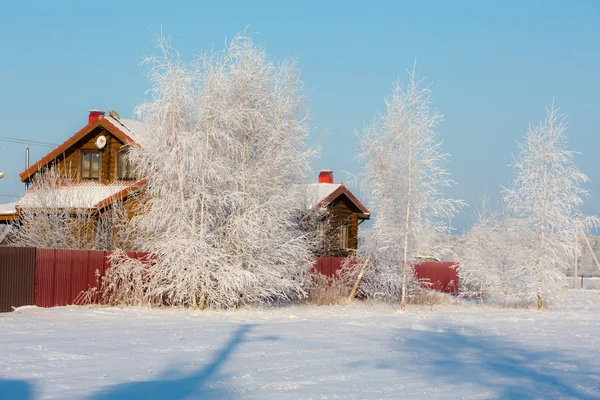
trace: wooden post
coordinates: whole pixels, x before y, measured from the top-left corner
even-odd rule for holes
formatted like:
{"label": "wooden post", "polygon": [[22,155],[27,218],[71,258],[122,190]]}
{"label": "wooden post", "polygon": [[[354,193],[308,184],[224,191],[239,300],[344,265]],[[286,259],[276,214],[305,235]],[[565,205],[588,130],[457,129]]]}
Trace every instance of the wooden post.
{"label": "wooden post", "polygon": [[575,230],[575,234],[574,261],[574,289],[578,289],[578,279],[577,281],[578,273],[578,240],[577,229]]}
{"label": "wooden post", "polygon": [[367,267],[369,260],[367,260],[364,264],[356,280],[352,290],[349,297],[349,301],[353,301],[354,298],[357,291],[357,289],[362,278],[363,277]]}
{"label": "wooden post", "polygon": [[589,241],[586,234],[585,234],[582,229],[581,232],[584,238],[588,248],[592,256],[595,263],[599,270],[600,270],[600,263],[597,258]]}

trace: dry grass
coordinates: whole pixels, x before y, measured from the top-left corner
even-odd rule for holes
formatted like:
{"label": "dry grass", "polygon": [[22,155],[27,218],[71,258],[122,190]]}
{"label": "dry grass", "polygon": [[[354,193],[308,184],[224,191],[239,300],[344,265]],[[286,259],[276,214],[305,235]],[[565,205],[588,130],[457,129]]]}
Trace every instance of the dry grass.
{"label": "dry grass", "polygon": [[345,281],[334,277],[328,277],[315,271],[311,276],[312,284],[308,290],[308,295],[306,301],[308,304],[319,305],[343,305],[348,304],[348,298],[350,289]]}
{"label": "dry grass", "polygon": [[439,305],[443,306],[447,305],[451,305],[456,302],[456,298],[449,294],[444,293],[429,289],[421,289],[407,296],[407,304],[427,306],[433,309],[434,306]]}

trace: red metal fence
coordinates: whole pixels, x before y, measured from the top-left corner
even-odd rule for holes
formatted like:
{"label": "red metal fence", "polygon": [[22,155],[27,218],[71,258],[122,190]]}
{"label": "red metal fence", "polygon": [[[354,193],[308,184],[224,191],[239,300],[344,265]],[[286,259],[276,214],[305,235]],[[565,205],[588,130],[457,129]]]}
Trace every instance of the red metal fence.
{"label": "red metal fence", "polygon": [[[103,276],[109,266],[108,257],[111,251],[50,249],[0,247],[0,312],[11,311],[13,307],[35,304],[40,307],[62,306],[80,303],[85,297],[85,293],[99,286],[99,276]],[[454,294],[458,293],[458,270],[452,262],[423,262],[415,265],[415,274],[418,279],[430,280],[432,289]],[[346,258],[315,257],[314,269],[331,278],[336,278],[336,272],[342,269]],[[147,257],[148,253],[132,252],[128,256],[140,259]],[[93,296],[85,299],[94,300]]]}
{"label": "red metal fence", "polygon": [[[108,259],[111,251],[85,250],[48,249],[8,247],[0,247],[0,312],[12,311],[12,308],[24,305],[35,305],[39,307],[48,307],[80,304],[85,301],[95,301],[97,297],[90,289],[99,288],[99,277],[104,275],[110,265]],[[136,252],[128,252],[129,256],[137,259],[146,257],[148,253]],[[89,298],[86,293],[90,294]]]}
{"label": "red metal fence", "polygon": [[337,271],[341,270],[343,266],[343,263],[348,259],[340,257],[315,257],[315,263],[313,268],[317,271],[326,276],[331,278],[335,277]]}
{"label": "red metal fence", "polygon": [[[428,282],[428,287],[434,290],[454,294],[458,293],[459,284],[457,263],[453,262],[423,262],[415,264],[414,269],[415,274],[418,279]],[[336,278],[336,272],[342,269],[346,258],[318,257],[315,260],[314,269],[322,274],[332,278]]]}
{"label": "red metal fence", "polygon": [[79,250],[49,249],[37,249],[36,258],[36,278],[35,305],[41,307],[63,306],[76,303],[76,299],[81,298],[81,293],[98,286],[96,271],[103,276],[108,264],[106,256],[111,253],[103,251]]}
{"label": "red metal fence", "polygon": [[414,265],[415,274],[419,280],[428,280],[431,284],[430,288],[439,291],[454,294],[458,294],[459,284],[457,263],[453,262],[422,262]]}
{"label": "red metal fence", "polygon": [[[74,304],[81,304],[85,298],[85,293],[94,288],[99,289],[99,277],[104,275],[110,264],[108,260],[111,251],[87,250],[43,249],[37,249],[36,258],[35,299],[35,305],[41,307],[64,306]],[[131,258],[141,258],[148,253],[136,252],[127,252]],[[94,300],[93,296],[86,300]]]}

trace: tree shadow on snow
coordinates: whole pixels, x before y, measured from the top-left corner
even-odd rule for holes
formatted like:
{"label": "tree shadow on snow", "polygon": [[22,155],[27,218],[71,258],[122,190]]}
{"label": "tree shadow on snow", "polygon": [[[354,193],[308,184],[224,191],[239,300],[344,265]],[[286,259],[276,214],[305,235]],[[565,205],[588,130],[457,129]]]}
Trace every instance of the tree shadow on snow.
{"label": "tree shadow on snow", "polygon": [[[396,349],[404,354],[414,354],[414,359],[409,359],[405,356],[398,360],[398,364],[387,361],[378,363],[376,367],[388,369],[400,369],[405,377],[410,379],[413,374],[423,374],[426,382],[432,387],[441,382],[448,383],[453,387],[480,389],[480,393],[487,393],[494,398],[559,398],[598,399],[600,394],[600,363],[592,365],[577,358],[577,354],[567,354],[557,351],[540,351],[521,344],[508,342],[498,337],[466,334],[453,329],[440,332],[405,330],[399,333],[395,341]],[[459,390],[455,395],[459,397],[466,395]]]}
{"label": "tree shadow on snow", "polygon": [[147,399],[147,400],[170,399],[174,400],[190,398],[213,399],[234,399],[235,394],[222,387],[210,385],[214,380],[227,378],[220,373],[220,369],[240,345],[246,341],[246,336],[254,326],[245,324],[240,327],[223,348],[219,350],[211,361],[203,368],[191,374],[186,375],[181,369],[173,368],[162,373],[156,380],[118,384],[103,390],[91,397],[90,400]]}
{"label": "tree shadow on snow", "polygon": [[0,399],[25,400],[29,400],[35,398],[35,394],[34,385],[28,381],[20,380],[6,380],[0,379]]}

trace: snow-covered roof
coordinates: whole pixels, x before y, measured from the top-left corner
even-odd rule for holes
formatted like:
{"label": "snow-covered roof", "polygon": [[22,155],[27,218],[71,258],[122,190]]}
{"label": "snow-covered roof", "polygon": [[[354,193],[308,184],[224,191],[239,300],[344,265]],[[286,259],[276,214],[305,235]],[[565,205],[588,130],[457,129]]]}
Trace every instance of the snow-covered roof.
{"label": "snow-covered roof", "polygon": [[34,188],[30,189],[16,205],[24,209],[31,208],[48,207],[60,209],[77,208],[82,208],[89,209],[94,208],[104,200],[132,186],[132,182],[118,182],[106,184],[95,182],[80,182],[48,190],[43,190]]}
{"label": "snow-covered roof", "polygon": [[306,186],[307,206],[310,209],[323,205],[327,205],[341,195],[345,194],[352,202],[363,214],[370,215],[369,210],[346,188],[344,184],[328,183],[314,183]]}
{"label": "snow-covered roof", "polygon": [[118,129],[122,131],[130,137],[135,141],[139,141],[139,137],[146,134],[146,130],[145,126],[143,122],[129,119],[120,119],[118,120],[110,116],[105,116],[104,119],[105,119]]}
{"label": "snow-covered roof", "polygon": [[17,202],[12,202],[10,203],[0,204],[0,215],[11,215],[16,213],[16,206]]}
{"label": "snow-covered roof", "polygon": [[306,191],[307,189],[307,204],[308,208],[313,208],[320,205],[322,202],[338,189],[342,186],[342,184],[328,183],[315,183],[307,185]]}

